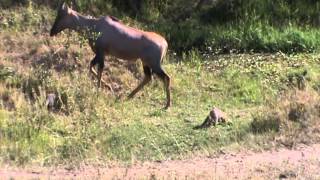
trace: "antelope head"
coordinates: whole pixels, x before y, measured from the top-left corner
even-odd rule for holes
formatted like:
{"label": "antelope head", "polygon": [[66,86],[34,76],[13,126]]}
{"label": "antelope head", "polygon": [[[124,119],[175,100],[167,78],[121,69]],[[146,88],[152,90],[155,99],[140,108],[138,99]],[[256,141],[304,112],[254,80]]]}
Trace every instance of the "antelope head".
{"label": "antelope head", "polygon": [[63,4],[59,7],[57,14],[57,16],[50,32],[50,36],[53,36],[59,33],[65,29],[69,27],[73,20],[72,11],[72,9],[68,7],[69,6],[65,3],[61,3]]}

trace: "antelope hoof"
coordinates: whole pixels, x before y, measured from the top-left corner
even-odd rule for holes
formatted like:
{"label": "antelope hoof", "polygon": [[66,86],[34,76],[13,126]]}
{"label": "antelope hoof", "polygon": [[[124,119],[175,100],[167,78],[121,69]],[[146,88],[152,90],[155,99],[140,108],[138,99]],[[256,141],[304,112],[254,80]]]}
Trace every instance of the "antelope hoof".
{"label": "antelope hoof", "polygon": [[170,103],[169,101],[163,109],[165,110],[169,109],[170,105],[171,107],[171,101]]}

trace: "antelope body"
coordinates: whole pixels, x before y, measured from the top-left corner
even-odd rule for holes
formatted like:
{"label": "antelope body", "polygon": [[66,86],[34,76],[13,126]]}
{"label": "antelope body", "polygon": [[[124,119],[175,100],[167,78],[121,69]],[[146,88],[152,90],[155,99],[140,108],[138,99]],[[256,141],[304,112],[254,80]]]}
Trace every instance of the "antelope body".
{"label": "antelope body", "polygon": [[[100,19],[86,17],[73,10],[63,3],[60,7],[54,24],[49,35],[53,36],[66,29],[71,29],[86,35],[89,41],[89,45],[95,53],[95,57],[90,63],[89,71],[98,77],[98,87],[100,87],[102,79],[101,79],[104,66],[105,66],[104,60],[106,55],[110,55],[122,59],[130,61],[134,61],[138,59],[141,59],[143,65],[144,75],[145,75],[143,81],[132,91],[128,97],[131,98],[147,84],[151,79],[152,74],[156,74],[164,82],[167,98],[167,102],[165,108],[167,108],[171,105],[170,90],[170,78],[164,71],[161,66],[161,62],[166,53],[168,45],[165,39],[161,36],[153,32],[147,32],[127,26],[123,24],[113,17],[108,16],[99,18]],[[96,72],[94,68],[97,64],[98,68],[98,72]]]}

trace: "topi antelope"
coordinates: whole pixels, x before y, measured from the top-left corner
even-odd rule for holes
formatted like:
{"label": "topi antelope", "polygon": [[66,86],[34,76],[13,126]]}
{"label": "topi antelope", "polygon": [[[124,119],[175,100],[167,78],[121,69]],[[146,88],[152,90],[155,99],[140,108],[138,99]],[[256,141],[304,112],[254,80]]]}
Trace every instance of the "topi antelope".
{"label": "topi antelope", "polygon": [[[141,59],[143,65],[144,75],[144,80],[129,94],[128,98],[133,98],[135,94],[141,90],[152,78],[152,74],[155,74],[163,81],[166,93],[167,99],[165,108],[167,108],[171,105],[170,88],[170,78],[161,67],[161,63],[167,51],[168,45],[165,39],[161,36],[153,32],[147,32],[124,25],[115,18],[111,16],[102,17],[97,19],[84,16],[68,7],[66,3],[64,3],[58,8],[58,13],[50,33],[50,36],[54,36],[65,29],[75,30],[88,38],[89,44],[95,54],[94,59],[90,62],[89,71],[98,78],[98,87],[100,87],[101,82],[107,85],[102,79],[102,73],[105,65],[104,62],[105,55],[110,55],[122,59],[130,61],[134,61],[138,59]],[[93,68],[97,65],[98,72]]]}

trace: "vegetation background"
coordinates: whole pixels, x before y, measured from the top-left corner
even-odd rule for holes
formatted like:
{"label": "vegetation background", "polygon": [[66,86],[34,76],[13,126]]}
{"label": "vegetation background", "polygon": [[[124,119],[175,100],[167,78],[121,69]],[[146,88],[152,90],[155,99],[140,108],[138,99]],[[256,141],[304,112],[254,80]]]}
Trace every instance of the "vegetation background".
{"label": "vegetation background", "polygon": [[[65,0],[77,10],[86,14],[97,16],[106,15],[110,14],[124,20],[128,18],[134,19],[147,29],[160,32],[166,36],[170,43],[171,49],[179,53],[195,49],[200,49],[203,51],[227,53],[230,52],[275,52],[279,51],[286,52],[302,52],[313,51],[319,48],[319,32],[317,29],[320,24],[320,2],[316,0],[227,0],[201,0],[191,1],[177,0],[173,1],[165,0],[124,0],[120,1],[112,0]],[[19,0],[15,1],[9,0],[1,0],[0,5],[3,7],[11,7],[17,5],[26,5],[31,2],[35,5],[42,5],[57,8],[61,1],[55,0],[50,1],[44,0]]]}
{"label": "vegetation background", "polygon": [[[171,159],[180,159],[196,156],[209,156],[227,149],[237,150],[242,148],[265,149],[281,146],[292,147],[299,143],[311,144],[320,141],[319,125],[320,61],[320,2],[316,0],[140,0],[66,0],[78,11],[84,14],[97,16],[112,15],[118,18],[125,24],[146,30],[160,32],[168,41],[171,49],[163,66],[173,78],[173,107],[166,112],[161,109],[164,98],[161,84],[157,80],[147,87],[133,101],[127,101],[122,98],[135,87],[142,75],[139,63],[132,65],[108,57],[108,66],[103,78],[113,86],[115,94],[94,88],[95,84],[88,75],[88,63],[94,55],[83,39],[76,34],[67,31],[52,39],[48,34],[56,14],[56,10],[60,2],[56,0],[0,0],[0,163],[20,166],[33,164],[42,166],[63,165],[73,167],[82,163],[103,164],[110,161],[128,164],[140,161],[155,161]],[[228,114],[229,123],[203,130],[192,129],[204,120],[213,106],[217,106]],[[49,111],[45,104],[46,98],[51,92],[58,97],[53,110]]]}

